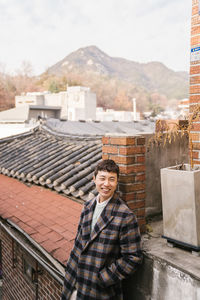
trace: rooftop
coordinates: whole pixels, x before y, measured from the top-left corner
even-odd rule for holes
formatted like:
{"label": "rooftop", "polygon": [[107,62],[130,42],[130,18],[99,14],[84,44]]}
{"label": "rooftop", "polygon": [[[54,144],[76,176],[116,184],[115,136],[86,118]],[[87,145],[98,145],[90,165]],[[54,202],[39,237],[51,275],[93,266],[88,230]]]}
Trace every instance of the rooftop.
{"label": "rooftop", "polygon": [[144,133],[153,133],[155,129],[155,123],[147,120],[129,122],[121,121],[90,121],[92,122],[84,121],[61,121],[57,119],[49,118],[45,123],[46,128],[60,134],[70,135],[83,136],[81,137],[88,136],[93,137],[97,136],[101,137],[108,133],[122,133],[134,135]]}
{"label": "rooftop", "polygon": [[173,244],[168,244],[166,239],[162,238],[163,232],[163,223],[162,219],[156,218],[158,219],[151,220],[147,226],[150,230],[147,234],[143,235],[143,247],[144,253],[153,259],[160,260],[165,263],[166,263],[175,268],[178,269],[184,273],[189,275],[193,278],[200,280],[200,259],[199,252],[193,252],[190,250],[183,247],[177,246]]}
{"label": "rooftop", "polygon": [[9,223],[10,221],[16,225],[21,229],[40,245],[56,259],[61,263],[65,264],[72,247],[75,236],[80,215],[82,209],[82,205],[76,202],[44,188],[37,186],[32,186],[30,187],[15,179],[0,174],[0,217]]}
{"label": "rooftop", "polygon": [[94,183],[92,181],[93,173],[96,163],[101,160],[101,140],[97,139],[89,142],[86,138],[79,141],[73,138],[58,137],[45,131],[36,128],[35,131],[0,140],[0,173],[12,177],[17,178],[28,184],[35,184],[47,187],[49,188],[84,201],[94,197],[97,193]]}

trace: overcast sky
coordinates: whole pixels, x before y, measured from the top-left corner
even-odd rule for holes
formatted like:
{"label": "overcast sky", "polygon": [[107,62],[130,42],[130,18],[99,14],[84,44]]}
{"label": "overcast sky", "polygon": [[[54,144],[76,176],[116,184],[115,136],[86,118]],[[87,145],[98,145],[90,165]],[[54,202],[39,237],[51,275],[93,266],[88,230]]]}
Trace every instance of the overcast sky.
{"label": "overcast sky", "polygon": [[191,0],[81,0],[0,0],[0,68],[4,67],[7,72],[13,72],[20,67],[22,61],[28,61],[33,65],[34,74],[39,74],[49,67],[77,49],[91,45],[95,45],[111,56],[121,57],[139,62],[159,61],[164,63],[168,67],[176,71],[189,70],[190,46],[191,8],[192,4]]}

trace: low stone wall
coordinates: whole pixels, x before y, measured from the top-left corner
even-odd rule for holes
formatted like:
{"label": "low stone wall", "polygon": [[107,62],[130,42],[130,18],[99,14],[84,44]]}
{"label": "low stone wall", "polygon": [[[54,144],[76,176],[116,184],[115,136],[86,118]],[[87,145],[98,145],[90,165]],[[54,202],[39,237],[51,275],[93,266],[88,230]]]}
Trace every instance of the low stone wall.
{"label": "low stone wall", "polygon": [[157,258],[151,258],[145,255],[143,262],[143,264],[135,274],[128,280],[124,282],[124,300],[130,300],[134,299],[141,300],[164,300],[175,299],[196,300],[200,299],[200,281],[197,279],[172,266],[164,261]]}

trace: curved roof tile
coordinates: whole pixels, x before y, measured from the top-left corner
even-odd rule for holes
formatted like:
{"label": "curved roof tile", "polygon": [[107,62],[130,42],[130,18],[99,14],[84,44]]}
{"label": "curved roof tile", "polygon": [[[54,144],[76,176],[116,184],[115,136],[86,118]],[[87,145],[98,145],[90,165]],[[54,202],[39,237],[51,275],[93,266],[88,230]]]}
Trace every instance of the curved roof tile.
{"label": "curved roof tile", "polygon": [[0,171],[1,173],[11,177],[16,177],[24,182],[30,183],[32,182],[38,185],[46,186],[47,188],[52,189],[67,195],[70,195],[78,199],[82,199],[84,201],[88,200],[91,195],[90,193],[95,194],[94,189],[94,184],[92,181],[93,172],[96,164],[101,158],[101,140],[97,138],[89,141],[83,139],[78,141],[73,138],[56,136],[42,129],[38,129],[31,133],[11,138],[1,140],[0,145]]}

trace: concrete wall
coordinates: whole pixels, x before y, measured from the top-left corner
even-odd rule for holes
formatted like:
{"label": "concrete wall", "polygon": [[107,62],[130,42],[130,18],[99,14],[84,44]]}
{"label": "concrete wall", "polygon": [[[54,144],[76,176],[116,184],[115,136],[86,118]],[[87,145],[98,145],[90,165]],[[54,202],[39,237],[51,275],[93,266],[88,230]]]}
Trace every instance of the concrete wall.
{"label": "concrete wall", "polygon": [[142,265],[134,275],[124,282],[123,286],[124,292],[124,300],[172,300],[170,299],[179,300],[196,300],[200,299],[200,281],[161,260],[145,256]]}
{"label": "concrete wall", "polygon": [[87,92],[85,96],[85,119],[88,120],[96,120],[96,94],[95,94],[91,92]]}
{"label": "concrete wall", "polygon": [[81,87],[77,86],[78,87],[70,87],[67,89],[68,107],[69,112],[68,115],[68,120],[76,121],[81,120],[86,120],[90,119],[92,120],[96,120],[96,95],[90,91],[90,89],[85,87]]}
{"label": "concrete wall", "polygon": [[44,110],[40,109],[34,110],[36,109],[30,109],[29,112],[29,120],[34,119],[38,120],[38,116],[42,117],[43,118],[58,118],[59,120],[60,116],[60,111],[56,110]]}
{"label": "concrete wall", "polygon": [[186,135],[182,137],[178,136],[176,138],[171,144],[168,141],[165,146],[162,142],[158,145],[152,142],[149,146],[149,142],[153,135],[149,134],[145,135],[146,139],[146,149],[147,149],[145,158],[146,162],[146,215],[156,214],[162,211],[161,189],[160,180],[160,169],[166,167],[171,166],[182,163],[188,163],[188,139]]}
{"label": "concrete wall", "polygon": [[26,105],[44,105],[44,95],[40,94],[42,95],[32,94],[34,95],[28,95],[28,94],[24,96],[16,96],[15,99],[15,106],[18,107]]}
{"label": "concrete wall", "polygon": [[67,92],[62,92],[58,93],[51,93],[45,94],[45,105],[48,106],[60,106],[61,108],[61,113],[60,117],[63,118],[67,119],[68,109],[68,105]]}

